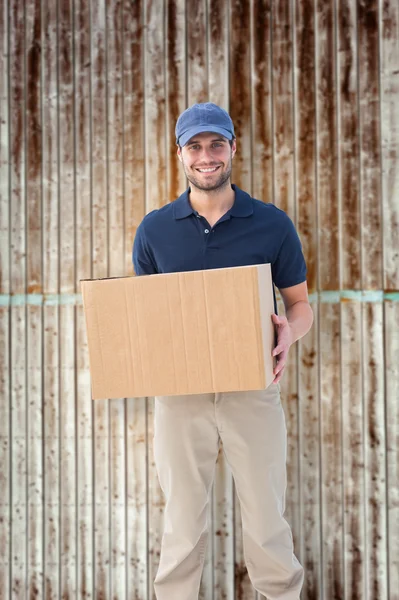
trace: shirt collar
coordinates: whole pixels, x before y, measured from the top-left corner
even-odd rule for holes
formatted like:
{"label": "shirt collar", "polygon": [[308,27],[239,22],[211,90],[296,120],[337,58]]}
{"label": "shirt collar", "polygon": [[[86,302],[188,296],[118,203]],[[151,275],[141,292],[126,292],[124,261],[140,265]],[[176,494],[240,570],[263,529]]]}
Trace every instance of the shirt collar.
{"label": "shirt collar", "polygon": [[[233,205],[228,212],[229,215],[235,217],[246,217],[253,214],[253,208],[250,195],[239,188],[234,184],[230,185],[235,192],[235,200]],[[189,201],[190,186],[178,199],[173,202],[174,215],[175,219],[182,219],[187,217],[190,215],[195,213]]]}

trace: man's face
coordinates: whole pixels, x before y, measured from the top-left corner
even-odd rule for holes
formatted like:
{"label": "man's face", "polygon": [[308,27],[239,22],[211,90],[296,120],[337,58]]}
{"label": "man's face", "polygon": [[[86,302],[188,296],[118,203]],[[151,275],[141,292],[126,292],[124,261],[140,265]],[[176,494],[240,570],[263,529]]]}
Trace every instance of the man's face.
{"label": "man's face", "polygon": [[231,175],[232,167],[232,160],[236,151],[236,142],[234,139],[232,147],[227,139],[219,134],[206,132],[195,135],[182,149],[178,148],[177,154],[182,163],[187,178],[192,185],[201,190],[206,191],[215,191],[225,186]]}

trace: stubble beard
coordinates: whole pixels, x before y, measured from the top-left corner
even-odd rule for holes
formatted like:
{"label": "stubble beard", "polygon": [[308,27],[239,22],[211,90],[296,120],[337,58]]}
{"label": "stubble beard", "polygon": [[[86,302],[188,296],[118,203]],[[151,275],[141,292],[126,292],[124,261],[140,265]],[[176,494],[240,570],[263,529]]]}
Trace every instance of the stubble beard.
{"label": "stubble beard", "polygon": [[230,155],[226,170],[222,171],[219,176],[215,181],[205,184],[197,179],[193,174],[192,170],[189,171],[184,162],[183,164],[184,170],[187,178],[191,185],[201,191],[206,192],[216,192],[220,191],[226,187],[231,176],[232,168],[232,159]]}

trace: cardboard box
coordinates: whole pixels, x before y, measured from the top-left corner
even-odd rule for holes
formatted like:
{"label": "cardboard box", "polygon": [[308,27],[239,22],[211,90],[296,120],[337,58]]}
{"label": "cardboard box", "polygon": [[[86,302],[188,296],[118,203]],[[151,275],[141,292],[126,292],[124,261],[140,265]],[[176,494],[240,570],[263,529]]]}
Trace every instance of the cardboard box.
{"label": "cardboard box", "polygon": [[270,318],[274,308],[270,263],[260,265],[175,273],[81,281],[84,310],[86,320],[93,399],[191,394],[231,391],[265,389],[273,381],[273,365],[274,327]]}

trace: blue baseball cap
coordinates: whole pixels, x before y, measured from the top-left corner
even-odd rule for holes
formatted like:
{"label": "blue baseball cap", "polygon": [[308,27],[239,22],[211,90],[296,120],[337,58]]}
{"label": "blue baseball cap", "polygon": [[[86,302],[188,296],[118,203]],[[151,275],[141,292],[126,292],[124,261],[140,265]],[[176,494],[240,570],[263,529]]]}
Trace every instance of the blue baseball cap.
{"label": "blue baseball cap", "polygon": [[198,133],[211,132],[220,134],[230,140],[235,137],[233,123],[228,113],[224,109],[213,103],[209,102],[195,104],[182,112],[177,121],[175,130],[176,138],[176,143],[182,147],[186,145],[189,140]]}

